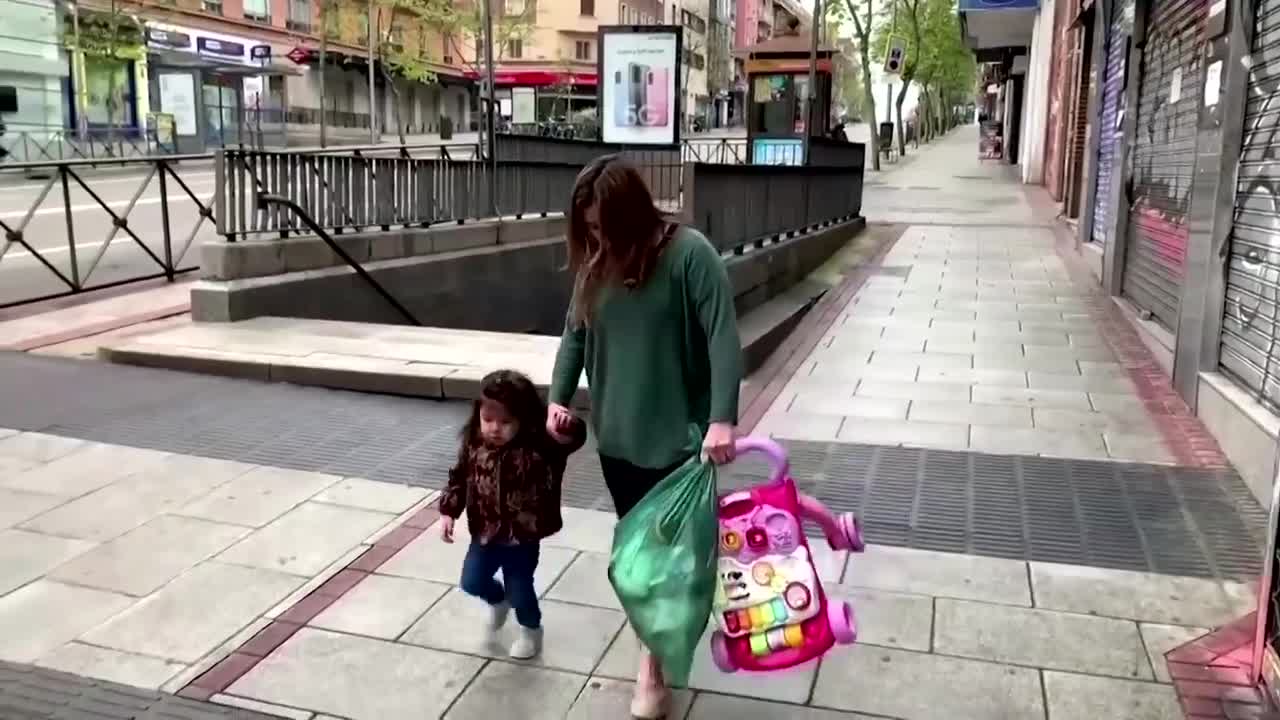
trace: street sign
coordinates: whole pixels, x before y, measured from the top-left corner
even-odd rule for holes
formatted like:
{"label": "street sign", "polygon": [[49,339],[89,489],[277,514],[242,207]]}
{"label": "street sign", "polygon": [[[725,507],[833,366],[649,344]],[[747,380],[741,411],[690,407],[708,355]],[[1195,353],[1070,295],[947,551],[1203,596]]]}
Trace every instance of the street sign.
{"label": "street sign", "polygon": [[287,58],[296,64],[301,65],[306,64],[310,57],[311,51],[301,47],[295,47],[286,54]]}
{"label": "street sign", "polygon": [[890,37],[889,46],[884,65],[884,70],[887,74],[898,75],[901,73],[906,59],[906,41],[899,37]]}
{"label": "street sign", "polygon": [[257,45],[250,48],[250,55],[252,59],[261,60],[270,60],[273,48],[269,45]]}

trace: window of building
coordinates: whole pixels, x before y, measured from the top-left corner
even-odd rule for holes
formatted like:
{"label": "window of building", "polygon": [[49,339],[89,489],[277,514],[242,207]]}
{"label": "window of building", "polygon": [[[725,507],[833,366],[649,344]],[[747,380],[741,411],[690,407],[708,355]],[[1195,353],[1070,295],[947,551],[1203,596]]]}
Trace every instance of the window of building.
{"label": "window of building", "polygon": [[202,5],[204,12],[218,15],[222,15],[223,11],[222,0],[203,0]]}
{"label": "window of building", "polygon": [[521,38],[511,38],[507,44],[507,56],[511,59],[518,59],[522,58],[523,52],[523,44]]}
{"label": "window of building", "polygon": [[289,5],[289,17],[287,21],[287,26],[289,30],[307,33],[311,32],[313,15],[311,0],[290,0]]}
{"label": "window of building", "polygon": [[628,12],[628,6],[624,3],[620,3],[619,17],[621,24],[630,24],[631,21]]}
{"label": "window of building", "polygon": [[504,5],[504,12],[509,17],[518,17],[524,15],[527,9],[527,5],[526,0],[505,0]]}
{"label": "window of building", "polygon": [[245,19],[266,23],[270,23],[270,4],[269,0],[244,0],[243,8],[243,12]]}
{"label": "window of building", "polygon": [[454,44],[453,35],[445,34],[442,38],[442,62],[450,65],[454,63]]}
{"label": "window of building", "polygon": [[583,61],[591,60],[591,41],[579,40],[575,42],[575,59]]}
{"label": "window of building", "polygon": [[591,17],[595,15],[595,4],[594,0],[580,0],[580,15],[588,17]]}
{"label": "window of building", "polygon": [[689,63],[692,68],[696,70],[701,70],[705,68],[705,59],[702,54],[695,52],[691,52],[689,55]]}

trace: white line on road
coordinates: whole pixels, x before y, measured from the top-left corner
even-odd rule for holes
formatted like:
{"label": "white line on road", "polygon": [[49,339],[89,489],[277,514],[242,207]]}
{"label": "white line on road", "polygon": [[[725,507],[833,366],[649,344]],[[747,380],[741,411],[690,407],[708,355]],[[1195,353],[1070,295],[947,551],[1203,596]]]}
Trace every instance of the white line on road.
{"label": "white line on road", "polygon": [[[33,216],[40,216],[58,214],[64,214],[67,209],[63,206],[41,208],[34,212]],[[71,205],[70,209],[73,214],[87,210],[102,209],[101,205],[95,202]],[[0,212],[0,219],[19,219],[25,217],[29,211],[25,210]],[[134,206],[158,204],[164,200],[160,197],[143,197],[134,202]],[[105,203],[105,205],[113,209],[129,207],[129,200],[119,200]],[[170,203],[191,202],[191,197],[184,192],[178,196],[170,199]],[[207,204],[212,202],[212,196],[201,201]]]}
{"label": "white line on road", "polygon": [[[132,182],[140,182],[146,175],[136,175],[127,177],[103,179],[95,178],[86,179],[86,184],[92,187],[98,184]],[[45,188],[46,182],[20,185],[6,185],[0,184],[0,191],[21,190],[39,190]],[[179,174],[184,182],[191,183],[194,178],[212,177],[214,173],[210,172],[200,173]],[[78,185],[74,182],[70,184],[74,187]],[[54,185],[58,184],[56,179]]]}

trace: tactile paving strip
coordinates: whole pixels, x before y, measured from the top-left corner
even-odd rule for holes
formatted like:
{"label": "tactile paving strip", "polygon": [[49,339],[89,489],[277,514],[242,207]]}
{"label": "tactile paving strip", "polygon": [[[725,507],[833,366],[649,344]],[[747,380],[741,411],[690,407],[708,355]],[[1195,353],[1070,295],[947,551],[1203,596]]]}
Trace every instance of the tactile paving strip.
{"label": "tactile paving strip", "polygon": [[0,717],[4,720],[280,720],[276,716],[205,702],[200,702],[153,691],[0,661]]}
{"label": "tactile paving strip", "polygon": [[[936,550],[1207,577],[1248,579],[1257,573],[1266,515],[1233,471],[831,443],[787,442],[794,476],[802,488],[838,511],[857,511],[872,542]],[[469,409],[463,404],[291,386],[0,352],[0,427],[34,430],[110,443],[440,488],[456,455],[457,432]],[[591,444],[570,461],[564,492],[567,505],[607,511],[610,505]],[[738,487],[765,479],[768,469],[756,458],[733,464],[722,479],[723,487]]]}

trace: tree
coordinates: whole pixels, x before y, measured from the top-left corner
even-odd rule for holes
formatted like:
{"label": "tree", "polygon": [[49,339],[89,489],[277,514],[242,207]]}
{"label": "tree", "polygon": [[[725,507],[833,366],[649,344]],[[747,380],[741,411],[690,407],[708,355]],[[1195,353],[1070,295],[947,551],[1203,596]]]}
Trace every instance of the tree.
{"label": "tree", "polygon": [[976,72],[976,63],[971,52],[963,45],[954,0],[924,0],[921,22],[922,43],[914,80],[921,86],[922,110],[920,114],[923,137],[927,140],[950,129],[951,118],[948,109],[971,90]]}
{"label": "tree", "polygon": [[383,6],[379,7],[375,35],[378,39],[377,53],[384,82],[392,93],[394,119],[400,144],[406,145],[405,124],[402,117],[400,91],[397,81],[397,77],[413,82],[432,85],[436,80],[436,75],[430,68],[421,47],[408,48],[403,37],[403,29],[405,22],[413,25],[417,31],[414,37],[420,46],[424,30],[441,27],[451,22],[453,9],[447,0],[383,0]]}
{"label": "tree", "polygon": [[838,24],[851,23],[857,48],[862,81],[863,108],[870,133],[871,142],[874,148],[871,154],[874,170],[880,171],[879,137],[875,101],[872,90],[871,67],[871,38],[873,29],[874,9],[874,0],[844,0],[843,4],[834,1],[828,5],[829,18]]}
{"label": "tree", "polygon": [[882,57],[886,56],[893,38],[903,41],[906,56],[900,75],[899,91],[894,99],[894,115],[899,154],[905,154],[906,148],[902,108],[908,90],[918,71],[923,43],[922,10],[926,0],[890,0],[888,7],[883,10],[877,33],[876,45]]}
{"label": "tree", "polygon": [[837,51],[833,58],[833,99],[849,116],[861,119],[865,111],[866,99],[861,74],[861,68],[857,56],[857,46],[848,38],[842,37],[835,40],[834,44]]}

